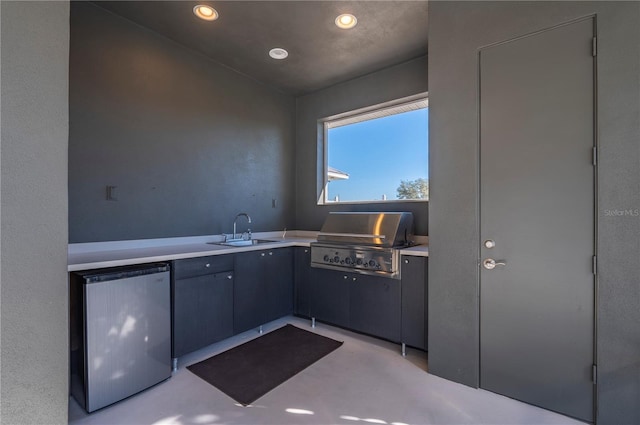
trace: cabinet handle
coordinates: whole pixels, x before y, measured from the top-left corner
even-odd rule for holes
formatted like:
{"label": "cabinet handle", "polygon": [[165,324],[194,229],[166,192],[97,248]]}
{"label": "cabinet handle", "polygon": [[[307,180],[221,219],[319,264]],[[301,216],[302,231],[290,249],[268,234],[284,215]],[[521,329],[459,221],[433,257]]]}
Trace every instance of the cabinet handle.
{"label": "cabinet handle", "polygon": [[269,252],[269,255],[271,256],[274,254],[271,252]]}
{"label": "cabinet handle", "polygon": [[355,281],[358,279],[355,277],[353,277],[352,280]]}
{"label": "cabinet handle", "polygon": [[261,256],[264,257],[265,255],[265,253],[261,253]]}
{"label": "cabinet handle", "polygon": [[343,277],[345,280],[348,279],[348,276],[344,275]]}
{"label": "cabinet handle", "polygon": [[409,264],[409,260],[407,259],[404,260],[405,264]]}
{"label": "cabinet handle", "polygon": [[228,275],[227,278],[228,279],[230,280],[234,278],[233,277],[232,275]]}
{"label": "cabinet handle", "polygon": [[210,263],[208,263],[204,265],[206,266],[204,267],[209,268],[210,267]]}
{"label": "cabinet handle", "polygon": [[307,249],[305,249],[304,252],[307,253],[310,251]]}

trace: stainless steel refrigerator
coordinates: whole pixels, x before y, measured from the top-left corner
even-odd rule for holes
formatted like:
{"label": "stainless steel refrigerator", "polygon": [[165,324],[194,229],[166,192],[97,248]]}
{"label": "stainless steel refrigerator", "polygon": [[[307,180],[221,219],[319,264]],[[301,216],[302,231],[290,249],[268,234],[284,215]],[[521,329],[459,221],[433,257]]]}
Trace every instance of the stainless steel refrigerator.
{"label": "stainless steel refrigerator", "polygon": [[70,281],[70,346],[71,394],[89,412],[102,408],[139,392],[164,380],[171,376],[171,350],[170,269],[168,264],[152,264],[146,265],[72,273]]}

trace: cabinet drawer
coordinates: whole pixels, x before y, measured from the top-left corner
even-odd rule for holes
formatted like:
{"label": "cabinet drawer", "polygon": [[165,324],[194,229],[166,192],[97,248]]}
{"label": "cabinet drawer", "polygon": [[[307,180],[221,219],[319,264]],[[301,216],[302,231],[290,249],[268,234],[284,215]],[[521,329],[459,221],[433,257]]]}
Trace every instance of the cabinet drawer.
{"label": "cabinet drawer", "polygon": [[179,260],[174,261],[173,269],[175,280],[217,273],[233,270],[233,255],[219,255],[217,256],[210,256]]}

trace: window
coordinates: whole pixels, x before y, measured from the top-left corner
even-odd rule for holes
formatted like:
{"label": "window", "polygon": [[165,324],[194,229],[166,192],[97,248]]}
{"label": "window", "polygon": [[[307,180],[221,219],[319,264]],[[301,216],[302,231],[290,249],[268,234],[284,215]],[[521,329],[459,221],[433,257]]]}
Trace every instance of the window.
{"label": "window", "polygon": [[322,175],[322,190],[319,196],[319,204],[375,202],[422,201],[428,200],[428,100],[425,94],[414,97],[359,110],[320,120],[322,144],[324,155],[324,169]]}

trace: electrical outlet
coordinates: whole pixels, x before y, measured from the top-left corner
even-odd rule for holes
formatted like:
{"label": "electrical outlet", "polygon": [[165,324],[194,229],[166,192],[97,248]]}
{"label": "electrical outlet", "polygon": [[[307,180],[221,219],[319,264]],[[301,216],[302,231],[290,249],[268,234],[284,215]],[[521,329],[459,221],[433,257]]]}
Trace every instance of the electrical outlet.
{"label": "electrical outlet", "polygon": [[113,201],[117,201],[116,190],[117,186],[106,185],[106,200]]}

